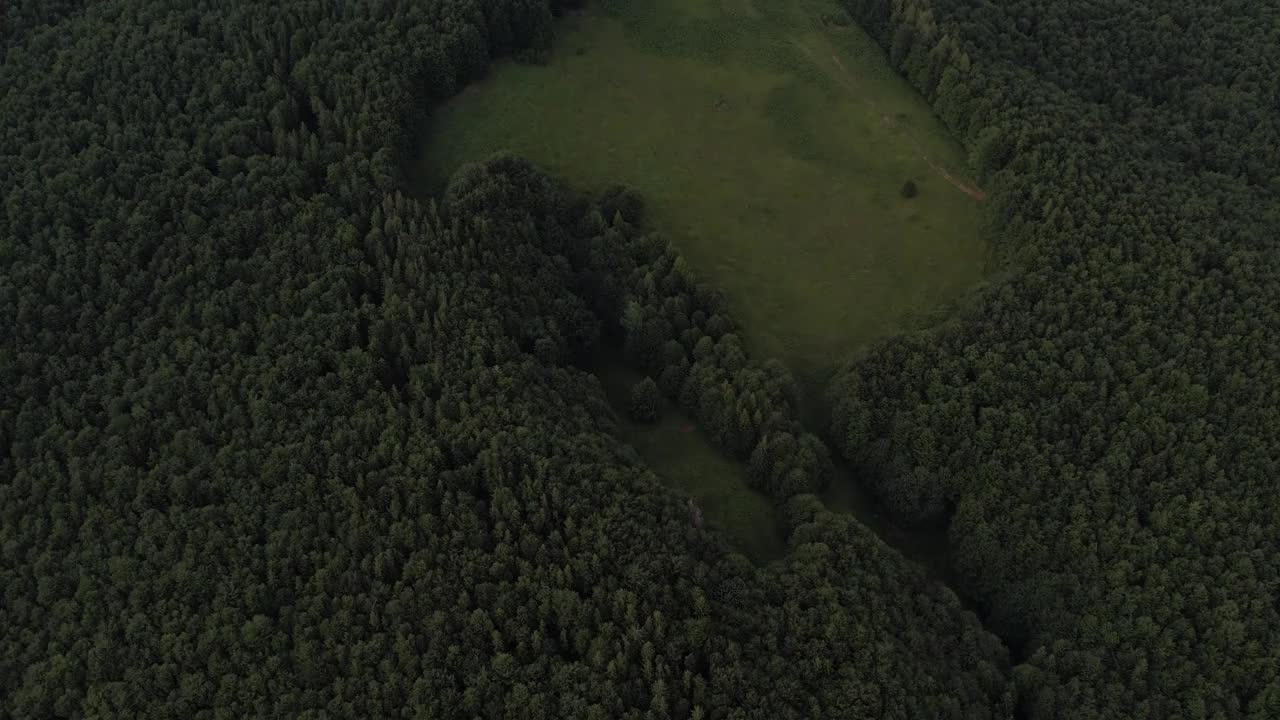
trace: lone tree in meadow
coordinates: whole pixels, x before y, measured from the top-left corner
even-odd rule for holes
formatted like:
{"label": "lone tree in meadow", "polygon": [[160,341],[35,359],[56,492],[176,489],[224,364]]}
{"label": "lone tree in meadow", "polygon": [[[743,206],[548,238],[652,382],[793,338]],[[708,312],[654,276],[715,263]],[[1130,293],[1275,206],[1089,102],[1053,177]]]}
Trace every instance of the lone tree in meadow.
{"label": "lone tree in meadow", "polygon": [[907,180],[903,185],[900,190],[902,197],[908,199],[913,198],[918,195],[918,188],[913,180]]}
{"label": "lone tree in meadow", "polygon": [[633,386],[631,392],[630,415],[633,421],[647,423],[656,421],[658,417],[661,398],[658,386],[650,377],[646,377]]}

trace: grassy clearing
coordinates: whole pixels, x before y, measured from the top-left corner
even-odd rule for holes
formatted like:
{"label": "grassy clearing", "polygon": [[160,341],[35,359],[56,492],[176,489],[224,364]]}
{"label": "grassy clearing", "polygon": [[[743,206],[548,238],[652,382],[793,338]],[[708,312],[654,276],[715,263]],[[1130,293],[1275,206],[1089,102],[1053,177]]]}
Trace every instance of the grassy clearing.
{"label": "grassy clearing", "polygon": [[[545,67],[504,63],[435,113],[417,164],[423,190],[431,193],[457,166],[503,149],[514,150],[582,186],[597,187],[620,181],[637,187],[650,202],[653,225],[670,235],[694,268],[726,293],[756,353],[787,361],[812,397],[836,362],[876,337],[920,323],[936,308],[979,280],[983,255],[976,202],[938,176],[925,157],[961,176],[965,160],[923,101],[888,67],[879,48],[855,26],[827,27],[819,18],[838,9],[826,0],[775,3],[747,0],[594,0],[589,9],[561,20],[553,54]],[[898,192],[908,178],[919,186],[920,196],[906,201]]]}
{"label": "grassy clearing", "polygon": [[705,520],[723,531],[735,547],[757,562],[765,562],[782,557],[787,549],[781,521],[773,504],[766,496],[748,487],[744,475],[744,467],[717,450],[687,416],[668,404],[657,423],[639,424],[630,422],[626,415],[631,387],[641,376],[625,367],[617,357],[606,357],[594,369],[621,421],[622,439],[634,447],[646,464],[672,489],[693,499],[703,511]]}
{"label": "grassy clearing", "polygon": [[[809,400],[806,415],[815,420],[823,414],[816,399],[837,363],[875,338],[928,322],[936,310],[979,280],[984,256],[977,201],[941,176],[939,169],[963,179],[964,155],[918,95],[888,67],[882,52],[857,26],[829,27],[820,18],[840,10],[829,0],[766,3],[762,0],[593,0],[588,9],[559,21],[553,53],[544,67],[505,62],[435,112],[414,167],[422,193],[436,193],[459,165],[510,149],[589,190],[623,182],[638,188],[650,204],[650,224],[668,234],[695,270],[724,291],[756,357],[779,357],[795,372]],[[677,411],[669,407],[659,424],[624,426],[625,438],[667,483],[698,500],[708,520],[722,527],[739,548],[760,562],[786,552],[776,512],[767,498],[745,486],[742,466],[723,456]],[[892,544],[929,566],[940,563],[944,549],[936,537],[918,538],[888,525],[844,470],[825,499],[832,508],[854,513]],[[606,388],[624,410],[631,376],[615,363],[599,369]],[[899,191],[907,180],[915,181],[919,196],[904,200]]]}

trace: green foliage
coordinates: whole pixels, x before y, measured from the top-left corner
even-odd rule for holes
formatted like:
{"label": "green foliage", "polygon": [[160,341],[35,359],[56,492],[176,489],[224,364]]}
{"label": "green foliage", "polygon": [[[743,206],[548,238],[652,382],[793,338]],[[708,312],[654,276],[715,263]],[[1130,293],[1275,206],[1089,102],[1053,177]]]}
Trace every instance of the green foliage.
{"label": "green foliage", "polygon": [[916,184],[913,180],[907,180],[900,189],[900,194],[903,198],[908,199],[914,198],[919,194],[919,190]]}
{"label": "green foliage", "polygon": [[[630,273],[667,255],[659,242],[636,233],[623,210],[610,215],[509,155],[459,171],[438,204],[406,198],[396,158],[423,107],[483,73],[491,55],[539,46],[552,14],[546,2],[453,0],[412,3],[203,3],[110,0],[86,4],[21,2],[3,37],[0,155],[0,315],[11,320],[0,344],[0,717],[247,717],[794,718],[873,713],[890,717],[1009,718],[1008,658],[953,597],[856,526],[811,507],[795,509],[794,553],[765,569],[752,566],[691,518],[687,498],[672,495],[615,438],[616,418],[593,378],[573,365],[619,322],[632,296],[656,331],[677,308],[649,304],[677,289],[669,269]],[[760,387],[709,403],[724,417],[772,397],[770,371],[749,366],[713,291],[693,290],[706,373],[745,373]],[[666,364],[676,356],[665,333],[649,359]]]}
{"label": "green foliage", "polygon": [[[707,284],[723,290],[744,340],[759,356],[785,361],[813,406],[840,358],[880,336],[915,326],[980,280],[985,254],[978,203],[935,173],[925,156],[959,176],[966,175],[965,155],[919,95],[887,66],[883,51],[830,0],[647,0],[598,0],[556,26],[561,38],[543,69],[500,62],[483,82],[438,109],[420,146],[420,183],[433,190],[459,166],[501,150],[512,150],[596,193],[625,181],[646,198],[645,221],[662,230]],[[906,177],[913,177],[923,190],[918,200],[905,205],[896,193]],[[605,198],[605,222],[613,221],[613,202]],[[845,18],[846,25],[824,23],[822,17]]]}
{"label": "green foliage", "polygon": [[[748,475],[753,485],[780,502],[795,494],[821,492],[834,474],[824,443],[804,431],[797,414],[798,391],[790,373],[777,361],[758,363],[748,357],[731,318],[720,311],[724,303],[717,293],[692,278],[682,257],[663,238],[641,233],[618,214],[612,227],[593,242],[619,248],[623,263],[607,253],[590,252],[589,286],[607,284],[599,277],[612,277],[608,284],[622,288],[626,308],[616,321],[623,336],[624,356],[635,368],[659,377],[667,394],[696,419],[714,444],[742,462],[759,455]],[[610,190],[600,202],[612,202],[618,194]]]}
{"label": "green foliage", "polygon": [[[618,436],[633,448],[665,485],[694,501],[709,525],[721,530],[734,547],[760,564],[778,559],[786,554],[786,529],[777,507],[769,496],[755,489],[747,482],[743,466],[711,443],[706,434],[698,429],[693,419],[677,408],[668,408],[655,423],[620,422]],[[620,356],[607,355],[592,367],[620,417],[627,417],[631,388],[642,376],[627,367]]]}
{"label": "green foliage", "polygon": [[1016,676],[1027,718],[1262,717],[1270,712],[1280,660],[1280,608],[1275,602],[1280,566],[1280,491],[1273,480],[1280,465],[1280,259],[1273,242],[1280,219],[1280,195],[1270,183],[1280,165],[1280,126],[1275,121],[1275,99],[1280,96],[1280,11],[1265,3],[1216,6],[1192,2],[1083,4],[1075,2],[849,1],[845,3],[971,149],[972,162],[992,192],[988,215],[1004,278],[979,294],[955,321],[932,332],[884,343],[842,372],[832,387],[833,431],[845,456],[867,468],[879,495],[903,520],[928,521],[949,517],[954,556],[967,590],[991,610],[991,622],[1028,657]]}
{"label": "green foliage", "polygon": [[630,395],[629,413],[632,420],[637,422],[650,423],[658,419],[661,407],[661,396],[657,384],[647,376],[633,385]]}
{"label": "green foliage", "polygon": [[814,436],[806,433],[797,438],[789,432],[781,431],[763,436],[750,456],[749,471],[752,482],[776,497],[786,498],[797,494],[819,492],[825,488],[833,471],[826,446]]}
{"label": "green foliage", "polygon": [[615,185],[604,192],[599,202],[601,210],[605,218],[613,218],[619,216],[628,223],[636,225],[641,222],[644,212],[644,200],[635,189],[623,186]]}

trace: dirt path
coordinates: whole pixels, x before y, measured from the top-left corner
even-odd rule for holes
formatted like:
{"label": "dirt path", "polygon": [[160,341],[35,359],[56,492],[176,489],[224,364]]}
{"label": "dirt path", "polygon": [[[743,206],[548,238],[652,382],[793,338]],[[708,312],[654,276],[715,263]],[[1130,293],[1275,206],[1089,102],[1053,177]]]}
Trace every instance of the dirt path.
{"label": "dirt path", "polygon": [[922,154],[922,157],[938,175],[963,192],[980,202],[985,201],[987,194],[981,189],[973,185],[963,182],[955,177],[943,167],[940,166],[927,156]]}
{"label": "dirt path", "polygon": [[811,49],[797,38],[791,39],[811,61],[833,77],[855,98],[867,106],[886,126],[902,135],[921,158],[936,174],[950,184],[979,202],[985,201],[987,194],[981,188],[960,179],[930,157],[910,131],[890,115],[882,111],[877,102],[859,89],[853,74],[849,72],[838,56],[833,53],[830,57],[839,72],[835,72],[828,68]]}

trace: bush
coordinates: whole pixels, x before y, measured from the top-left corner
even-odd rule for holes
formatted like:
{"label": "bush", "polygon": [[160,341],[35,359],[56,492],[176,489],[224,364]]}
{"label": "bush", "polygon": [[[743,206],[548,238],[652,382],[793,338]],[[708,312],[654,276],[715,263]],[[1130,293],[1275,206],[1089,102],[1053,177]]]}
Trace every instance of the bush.
{"label": "bush", "polygon": [[633,386],[631,391],[630,416],[635,422],[649,423],[658,420],[661,398],[659,389],[654,380],[647,376]]}
{"label": "bush", "polygon": [[901,197],[908,199],[916,197],[919,191],[917,186],[913,180],[908,180],[903,185],[900,190]]}
{"label": "bush", "polygon": [[612,220],[615,215],[620,215],[627,223],[638,224],[643,217],[645,206],[642,196],[634,189],[621,185],[614,185],[605,192],[599,202],[606,220]]}

